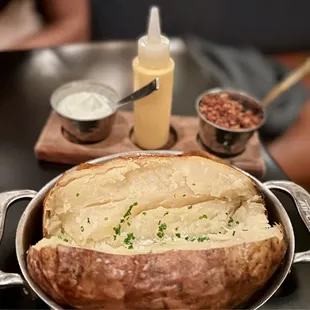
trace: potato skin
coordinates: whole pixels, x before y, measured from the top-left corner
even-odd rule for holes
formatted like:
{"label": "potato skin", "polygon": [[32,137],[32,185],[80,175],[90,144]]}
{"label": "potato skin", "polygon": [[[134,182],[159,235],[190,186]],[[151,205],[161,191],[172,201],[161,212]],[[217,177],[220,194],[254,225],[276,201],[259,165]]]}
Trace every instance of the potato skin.
{"label": "potato skin", "polygon": [[100,309],[201,309],[232,309],[244,303],[258,290],[265,284],[279,266],[285,254],[287,246],[285,239],[281,240],[275,237],[262,241],[222,248],[194,251],[171,251],[157,254],[117,255],[60,245],[56,247],[44,247],[39,250],[30,248],[27,258],[28,271],[33,280],[50,296],[58,303],[64,306],[77,308]]}

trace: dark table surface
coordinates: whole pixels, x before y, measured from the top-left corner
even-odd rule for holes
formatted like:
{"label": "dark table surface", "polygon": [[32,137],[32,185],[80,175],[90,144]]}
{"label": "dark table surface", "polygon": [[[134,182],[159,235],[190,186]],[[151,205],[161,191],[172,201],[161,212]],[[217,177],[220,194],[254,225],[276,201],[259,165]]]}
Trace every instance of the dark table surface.
{"label": "dark table surface", "polygon": [[[131,60],[135,55],[135,44],[130,42],[113,42],[109,43],[65,46],[61,48],[9,53],[0,53],[0,192],[15,189],[30,189],[39,190],[44,184],[57,175],[65,171],[70,166],[39,162],[34,157],[33,147],[50,112],[49,99],[52,91],[63,83],[76,79],[97,79],[113,87],[122,95],[128,94],[131,90]],[[173,110],[173,114],[190,115],[195,115],[194,101],[198,94],[208,88],[217,86],[212,77],[208,78],[202,76],[198,68],[187,53],[182,41],[172,40],[172,54],[176,64]],[[263,308],[268,309],[310,309],[310,295],[307,290],[310,277],[310,264],[295,265],[280,291]],[[0,245],[0,270],[8,272],[20,272],[15,255],[15,249],[14,240],[17,223],[28,202],[17,202],[9,210],[3,239]],[[0,308],[33,308],[41,309],[47,307],[39,300],[31,300],[20,288],[0,289]],[[297,252],[310,249],[310,236],[302,222],[290,198],[281,193],[277,193],[291,217],[296,234]],[[287,178],[264,150],[264,155],[269,166],[277,167],[275,170],[268,169],[265,179]]]}

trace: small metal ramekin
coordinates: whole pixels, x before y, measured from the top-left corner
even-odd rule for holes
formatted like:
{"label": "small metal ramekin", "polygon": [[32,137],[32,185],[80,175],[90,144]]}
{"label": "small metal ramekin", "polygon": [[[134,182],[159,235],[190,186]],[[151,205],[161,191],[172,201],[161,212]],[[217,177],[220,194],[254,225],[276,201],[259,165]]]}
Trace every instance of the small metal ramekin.
{"label": "small metal ramekin", "polygon": [[[55,90],[52,95],[50,103],[53,109],[61,118],[62,128],[64,134],[66,138],[73,142],[83,144],[99,142],[107,138],[110,134],[114,123],[117,110],[113,104],[119,100],[119,96],[115,90],[103,84],[89,80],[81,80],[75,81],[63,85]],[[58,109],[58,103],[67,96],[78,92],[92,92],[106,97],[111,103],[110,105],[112,113],[104,117],[99,117],[88,120],[74,119],[62,114]]]}
{"label": "small metal ramekin", "polygon": [[[196,100],[196,111],[200,119],[198,135],[201,142],[206,149],[215,154],[224,157],[235,156],[242,153],[244,151],[249,140],[252,136],[265,122],[265,114],[263,109],[256,99],[241,91],[228,88],[215,88],[202,93]],[[242,104],[246,109],[250,109],[261,116],[262,120],[260,124],[254,128],[234,130],[222,127],[206,119],[200,111],[199,106],[202,98],[209,94],[216,94],[227,93],[231,99],[235,100]]]}

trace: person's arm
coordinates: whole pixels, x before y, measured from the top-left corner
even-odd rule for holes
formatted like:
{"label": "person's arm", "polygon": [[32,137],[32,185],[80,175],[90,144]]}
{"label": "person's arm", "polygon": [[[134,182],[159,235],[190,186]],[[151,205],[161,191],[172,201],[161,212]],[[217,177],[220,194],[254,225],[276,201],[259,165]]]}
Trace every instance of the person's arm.
{"label": "person's arm", "polygon": [[42,2],[43,13],[45,18],[45,23],[41,31],[35,35],[27,38],[22,41],[15,44],[11,49],[25,49],[49,47],[61,45],[67,43],[88,41],[90,37],[90,17],[89,0],[41,0]]}
{"label": "person's arm", "polygon": [[302,110],[299,117],[296,121],[284,134],[269,145],[267,149],[291,180],[305,187],[310,192],[310,141],[309,137],[310,129],[310,99],[309,99]]}

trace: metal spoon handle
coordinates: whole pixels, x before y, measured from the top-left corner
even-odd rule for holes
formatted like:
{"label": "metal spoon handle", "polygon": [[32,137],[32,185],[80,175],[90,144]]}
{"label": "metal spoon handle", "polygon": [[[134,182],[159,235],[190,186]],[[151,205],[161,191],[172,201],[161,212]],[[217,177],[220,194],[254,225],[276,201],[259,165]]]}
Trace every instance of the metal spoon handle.
{"label": "metal spoon handle", "polygon": [[158,90],[159,88],[159,78],[155,78],[154,80],[140,89],[136,91],[130,95],[124,98],[117,102],[117,106],[119,107],[130,102],[138,100],[149,95],[153,92]]}
{"label": "metal spoon handle", "polygon": [[278,96],[286,91],[292,86],[298,82],[308,74],[309,74],[310,70],[310,57],[298,67],[294,70],[282,81],[273,88],[265,97],[261,102],[263,106],[267,105],[277,98]]}

